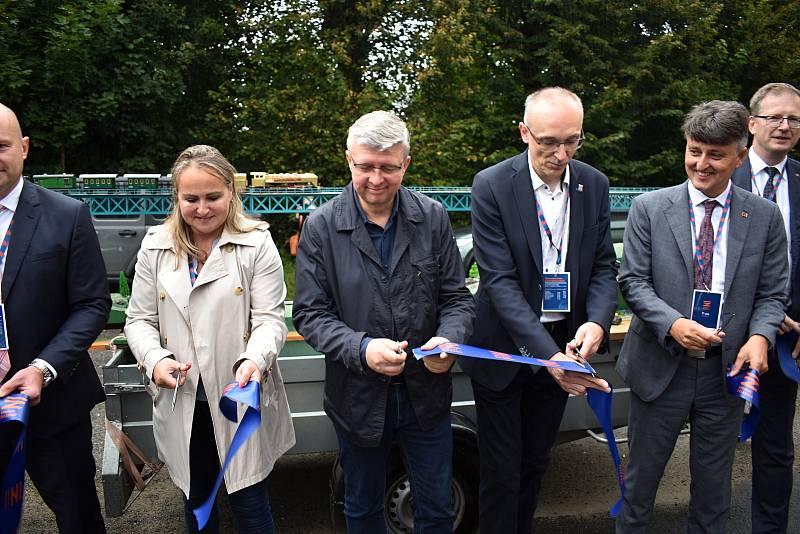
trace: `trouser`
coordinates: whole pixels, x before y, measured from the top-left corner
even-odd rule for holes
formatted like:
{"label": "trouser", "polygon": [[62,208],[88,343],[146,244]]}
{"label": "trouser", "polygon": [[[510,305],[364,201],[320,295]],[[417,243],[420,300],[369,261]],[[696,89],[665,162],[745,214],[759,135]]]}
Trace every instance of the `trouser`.
{"label": "trouser", "polygon": [[657,490],[667,462],[671,455],[680,432],[688,416],[691,425],[690,448],[690,500],[687,533],[724,533],[730,510],[732,465],[742,418],[743,401],[724,392],[724,378],[719,355],[703,359],[695,359],[684,355],[670,383],[662,394],[652,402],[645,402],[632,391],[629,418],[629,459],[626,471],[623,507],[616,521],[616,534],[648,533]]}
{"label": "trouser", "polygon": [[[534,373],[529,366],[523,366],[509,386],[498,392],[488,389],[473,381],[478,422],[480,465],[479,519],[481,534],[530,534],[535,510],[538,504],[541,482],[550,460],[550,452],[556,439],[568,396],[544,368]],[[566,321],[544,324],[558,346],[565,347],[568,335]]]}
{"label": "trouser", "polygon": [[38,438],[29,435],[26,439],[26,469],[30,478],[46,505],[54,512],[59,533],[64,534],[93,534],[106,532],[95,485],[96,466],[92,450],[92,428],[90,415],[87,411],[85,418],[77,424],[53,436]]}
{"label": "trouser", "polygon": [[383,435],[380,444],[374,447],[361,447],[353,444],[337,429],[340,451],[340,463],[343,470],[345,485],[345,497],[344,510],[348,534],[378,534],[388,532],[384,514],[384,497],[386,486],[387,459],[394,444],[398,444],[411,484],[411,490],[414,501],[414,533],[452,533],[453,526],[452,485],[452,432],[449,412],[432,430],[422,430],[419,426],[404,383],[389,386],[386,416]]}
{"label": "trouser", "polygon": [[782,533],[787,532],[789,505],[793,482],[794,447],[792,434],[797,394],[797,383],[790,379],[782,372],[776,350],[771,350],[769,356],[769,371],[760,377],[759,385],[760,417],[758,428],[752,439],[752,489],[751,510],[752,530],[753,534]]}
{"label": "trouser", "polygon": [[[208,402],[196,401],[194,413],[190,446],[190,494],[188,499],[184,496],[184,511],[187,528],[189,533],[215,534],[219,533],[219,511],[215,501],[206,526],[201,532],[198,528],[197,522],[192,510],[202,504],[208,497],[212,490],[220,468],[219,457],[214,439],[213,426]],[[237,526],[237,531],[241,534],[274,534],[274,528],[267,488],[267,479],[260,482],[229,494],[229,500]]]}

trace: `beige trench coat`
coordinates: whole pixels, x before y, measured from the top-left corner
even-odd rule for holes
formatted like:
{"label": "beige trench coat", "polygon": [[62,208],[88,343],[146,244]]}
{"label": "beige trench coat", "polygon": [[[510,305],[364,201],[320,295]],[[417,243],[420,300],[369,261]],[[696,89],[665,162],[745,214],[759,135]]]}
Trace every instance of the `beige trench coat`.
{"label": "beige trench coat", "polygon": [[[265,225],[254,231],[238,234],[224,231],[192,287],[190,281],[187,255],[181,254],[176,268],[176,258],[168,230],[163,226],[151,227],[143,241],[139,253],[125,331],[130,348],[150,379],[155,364],[165,356],[192,363],[186,382],[179,390],[174,414],[171,409],[172,389],[152,387],[154,434],[160,458],[164,461],[175,484],[187,495],[190,487],[189,448],[197,387],[201,375],[210,406],[217,449],[222,464],[238,424],[227,420],[219,410],[218,403],[224,386],[234,380],[234,366],[244,358],[255,361],[264,376],[267,369],[272,369],[261,393],[261,426],[247,441],[234,458],[225,474],[227,492],[234,492],[259,482],[267,477],[277,459],[296,442],[285,390],[276,358],[286,339],[283,302],[286,294],[281,259]],[[239,405],[239,421],[246,409]]]}

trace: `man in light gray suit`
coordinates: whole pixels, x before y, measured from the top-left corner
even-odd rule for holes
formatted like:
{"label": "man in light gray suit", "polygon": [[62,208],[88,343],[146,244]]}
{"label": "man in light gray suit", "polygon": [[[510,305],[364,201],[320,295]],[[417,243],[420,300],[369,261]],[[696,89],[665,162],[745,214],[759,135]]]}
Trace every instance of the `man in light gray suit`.
{"label": "man in light gray suit", "polygon": [[[696,105],[686,117],[682,128],[686,138],[685,165],[688,182],[637,197],[630,209],[624,239],[625,252],[618,281],[634,316],[616,367],[632,390],[628,432],[630,440],[624,504],[615,526],[618,533],[647,532],[660,479],[684,422],[689,419],[692,431],[690,447],[691,495],[687,532],[724,533],[729,514],[731,490],[730,479],[735,446],[743,412],[743,401],[727,393],[725,375],[730,364],[732,376],[748,366],[761,372],[767,372],[767,354],[784,316],[788,270],[786,239],[781,213],[775,204],[732,185],[730,177],[745,157],[749,115],[741,103],[713,101]],[[692,313],[695,292],[713,310],[719,304],[722,313],[706,317]]]}

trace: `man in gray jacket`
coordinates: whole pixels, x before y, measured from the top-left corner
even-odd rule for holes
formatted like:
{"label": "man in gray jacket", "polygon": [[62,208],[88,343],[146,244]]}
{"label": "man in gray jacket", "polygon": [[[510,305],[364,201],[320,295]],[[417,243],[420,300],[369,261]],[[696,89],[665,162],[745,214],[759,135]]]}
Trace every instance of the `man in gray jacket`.
{"label": "man in gray jacket", "polygon": [[726,392],[725,374],[735,375],[749,367],[762,373],[767,371],[767,352],[784,317],[788,269],[786,238],[780,211],[775,204],[733,185],[729,179],[746,154],[748,112],[737,102],[711,101],[694,106],[684,121],[686,183],[636,197],[629,212],[624,239],[625,252],[618,279],[622,292],[634,315],[616,367],[632,391],[629,419],[629,457],[623,508],[617,520],[616,533],[647,532],[660,479],[685,420],[691,422],[691,494],[687,533],[724,533],[730,509],[732,463],[744,402]]}
{"label": "man in gray jacket", "polygon": [[475,304],[464,284],[464,273],[447,214],[439,203],[402,187],[402,179],[411,161],[408,131],[404,122],[391,112],[377,111],[362,116],[349,129],[346,156],[353,180],[341,194],[314,212],[304,226],[297,255],[293,323],[313,348],[325,354],[326,368],[324,407],[337,433],[345,482],[345,515],[349,534],[386,532],[383,505],[386,459],[393,445],[399,445],[408,471],[415,505],[414,518],[415,532],[452,532],[451,476],[452,440],[450,424],[451,380],[449,371],[455,358],[446,354],[417,360],[410,354],[413,347],[433,348],[444,342],[463,342],[470,336]]}

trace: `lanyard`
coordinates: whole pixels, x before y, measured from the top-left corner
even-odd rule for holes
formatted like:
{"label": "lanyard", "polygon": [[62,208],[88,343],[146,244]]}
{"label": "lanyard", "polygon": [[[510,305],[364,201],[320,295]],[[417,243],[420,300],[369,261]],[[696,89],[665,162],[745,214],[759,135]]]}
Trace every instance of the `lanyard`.
{"label": "lanyard", "polygon": [[[704,270],[704,262],[699,238],[697,237],[697,233],[695,217],[693,205],[690,196],[688,203],[689,215],[692,229],[692,233],[695,241],[694,256],[700,270],[702,274]],[[733,187],[731,186],[727,195],[720,220],[715,237],[714,244],[716,248],[716,244],[720,237],[730,209]]]}
{"label": "lanyard", "polygon": [[[5,263],[7,252],[9,246],[12,233],[13,221],[13,217],[10,222],[7,230],[0,246],[0,280],[2,280],[2,273],[4,273]],[[2,295],[0,295],[0,305],[2,302]]]}
{"label": "lanyard", "polygon": [[534,191],[534,196],[537,214],[538,219],[548,238],[551,246],[556,250],[557,254],[556,265],[560,267],[562,256],[562,250],[564,231],[567,223],[566,219],[566,215],[569,203],[569,188],[564,191],[565,196],[563,212],[564,214],[561,227],[561,234],[558,245],[554,244],[553,234],[545,218],[542,208]]}
{"label": "lanyard", "polygon": [[[775,193],[775,197],[777,201],[777,194],[778,188],[784,176],[784,172],[786,171],[786,165],[784,165],[784,169],[779,172],[776,178],[773,183],[773,189]],[[751,178],[752,184],[758,196],[762,196],[763,192],[763,187],[760,191],[755,179],[755,174],[751,172]],[[766,173],[766,167],[762,171]],[[769,180],[769,176],[768,174],[767,180]]]}

